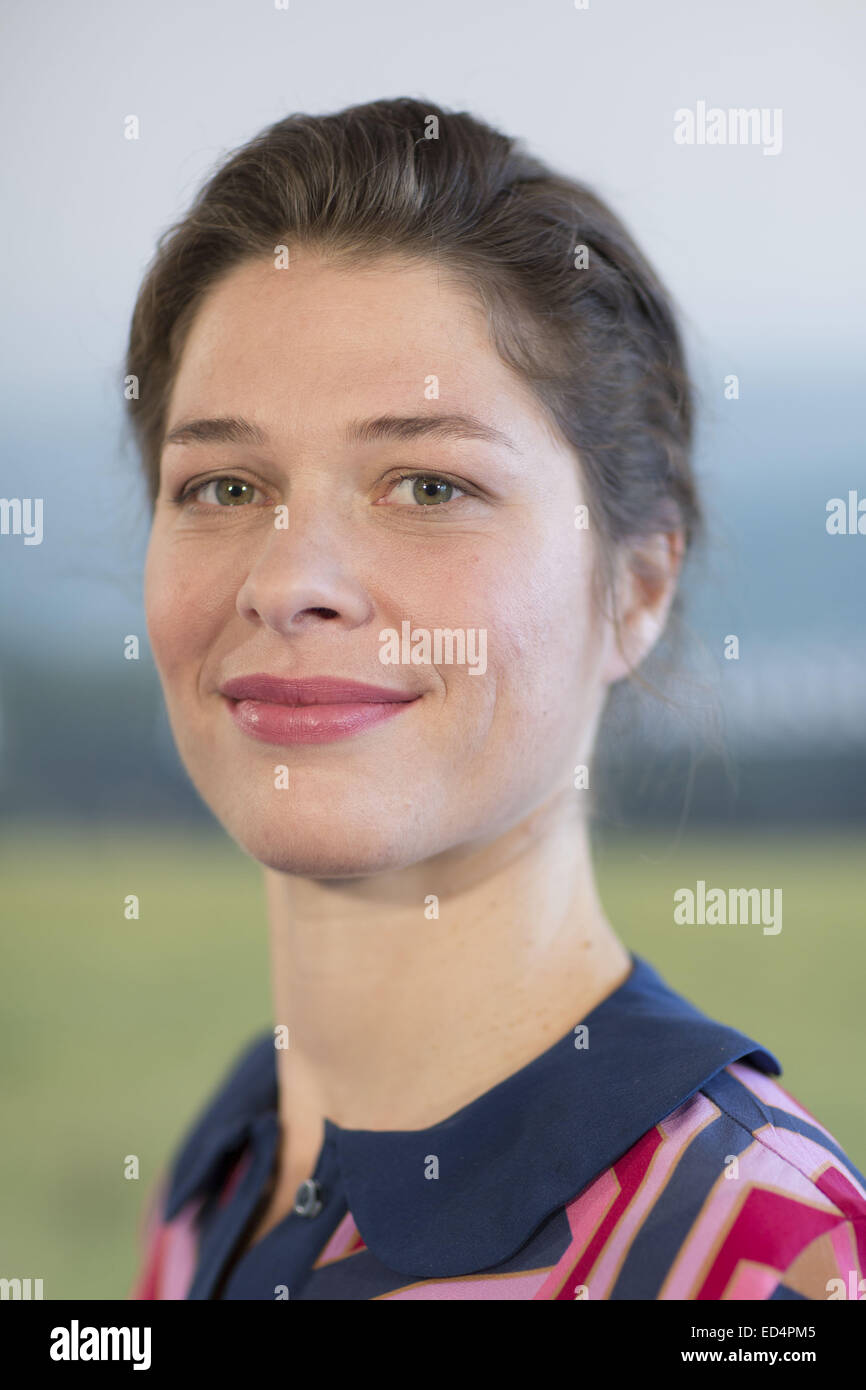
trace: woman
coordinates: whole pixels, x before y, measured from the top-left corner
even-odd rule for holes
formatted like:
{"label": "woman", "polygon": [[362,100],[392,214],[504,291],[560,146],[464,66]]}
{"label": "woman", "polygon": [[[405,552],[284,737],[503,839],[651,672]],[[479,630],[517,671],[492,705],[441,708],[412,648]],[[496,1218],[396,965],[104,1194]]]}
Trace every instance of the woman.
{"label": "woman", "polygon": [[167,1299],[570,1299],[825,1298],[864,1267],[865,1181],[826,1131],[774,1081],[779,1062],[749,1037],[705,1017],[621,944],[598,899],[588,848],[586,770],[609,687],[634,673],[666,628],[683,560],[701,519],[689,459],[691,399],[677,328],[663,289],[621,225],[600,201],[467,114],[404,98],[278,123],[231,156],[160,245],[136,303],[129,346],[130,410],[155,503],[146,574],[147,623],[177,745],[196,788],[232,837],[264,867],[273,963],[274,1029],[247,1048],[193,1126],[149,1206],[147,1251],[135,1297]]}

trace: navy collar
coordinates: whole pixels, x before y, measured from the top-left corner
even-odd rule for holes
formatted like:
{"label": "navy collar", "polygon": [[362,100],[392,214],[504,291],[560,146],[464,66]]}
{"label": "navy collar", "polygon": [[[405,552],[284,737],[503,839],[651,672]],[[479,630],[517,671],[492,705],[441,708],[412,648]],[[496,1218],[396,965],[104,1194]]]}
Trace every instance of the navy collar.
{"label": "navy collar", "polygon": [[[712,1020],[668,986],[650,965],[632,953],[633,969],[629,977],[581,1021],[588,1028],[588,1047],[576,1046],[573,1029],[540,1056],[443,1121],[420,1131],[347,1130],[325,1118],[325,1142],[333,1142],[349,1209],[366,1247],[387,1267],[414,1277],[449,1277],[489,1268],[510,1258],[544,1221],[623,1155],[638,1139],[731,1062],[741,1060],[767,1074],[782,1074],[777,1058],[740,1032]],[[164,1212],[171,1220],[189,1199],[218,1189],[233,1162],[265,1115],[277,1116],[278,1092],[273,1034],[269,1032],[250,1047],[193,1130],[176,1159]]]}

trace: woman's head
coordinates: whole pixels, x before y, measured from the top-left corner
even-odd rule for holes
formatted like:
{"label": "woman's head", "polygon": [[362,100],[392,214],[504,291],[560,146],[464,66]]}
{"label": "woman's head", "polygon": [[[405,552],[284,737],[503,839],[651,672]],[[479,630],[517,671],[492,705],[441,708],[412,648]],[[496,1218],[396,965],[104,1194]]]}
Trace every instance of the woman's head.
{"label": "woman's head", "polygon": [[[617,219],[590,192],[553,173],[477,120],[418,101],[381,101],[328,117],[292,117],[269,129],[231,157],[203,189],[187,216],[162,240],[135,307],[126,366],[140,387],[129,407],[156,503],[145,585],[148,626],[178,748],[200,793],[236,840],[263,863],[293,872],[332,878],[402,866],[497,834],[570,785],[575,762],[587,762],[607,689],[641,661],[665,625],[680,559],[700,519],[689,466],[690,396],[677,330],[664,293]],[[285,742],[255,705],[237,705],[220,690],[231,679],[255,674],[292,679],[335,677],[394,689],[405,702],[391,718],[321,742]]]}

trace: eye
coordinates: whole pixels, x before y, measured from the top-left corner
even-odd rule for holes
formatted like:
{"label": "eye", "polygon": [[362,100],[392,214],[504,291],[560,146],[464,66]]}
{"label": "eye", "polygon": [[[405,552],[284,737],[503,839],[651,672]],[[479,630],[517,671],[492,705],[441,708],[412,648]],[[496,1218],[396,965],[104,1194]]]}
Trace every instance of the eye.
{"label": "eye", "polygon": [[454,494],[462,494],[462,490],[455,484],[439,475],[424,473],[402,474],[388,497],[398,496],[402,504],[425,506],[441,506],[455,499]]}
{"label": "eye", "polygon": [[183,493],[181,500],[186,501],[193,499],[197,502],[206,504],[210,503],[219,507],[233,507],[252,503],[259,494],[259,490],[249,483],[229,475],[225,475],[207,480],[191,487]]}

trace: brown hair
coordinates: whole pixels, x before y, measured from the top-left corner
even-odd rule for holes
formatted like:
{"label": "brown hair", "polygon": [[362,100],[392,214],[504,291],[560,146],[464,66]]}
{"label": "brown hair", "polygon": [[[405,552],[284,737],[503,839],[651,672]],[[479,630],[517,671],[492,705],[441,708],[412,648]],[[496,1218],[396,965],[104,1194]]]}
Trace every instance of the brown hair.
{"label": "brown hair", "polygon": [[231,155],[203,186],[186,215],[161,237],[139,292],[131,323],[125,373],[138,378],[140,398],[128,401],[132,426],[155,499],[167,406],[189,327],[206,291],[223,275],[248,258],[274,257],[277,244],[311,244],[338,262],[386,254],[432,259],[480,297],[499,356],[529,383],[562,435],[577,451],[587,491],[591,525],[601,535],[600,557],[609,576],[611,555],[620,543],[681,526],[688,546],[702,522],[691,469],[692,395],[679,333],[666,292],[619,220],[590,189],[546,167],[517,143],[466,112],[451,112],[423,99],[382,99],[325,116],[292,115],[270,126]]}

